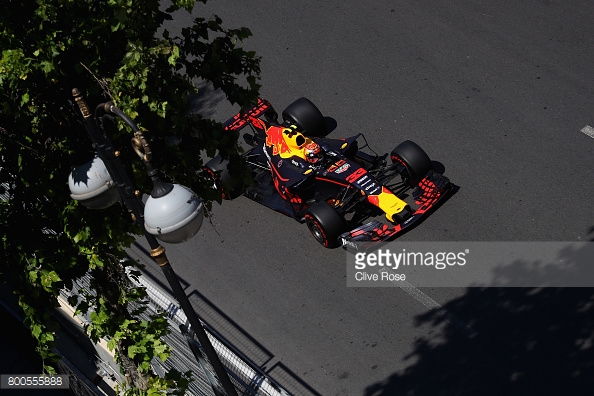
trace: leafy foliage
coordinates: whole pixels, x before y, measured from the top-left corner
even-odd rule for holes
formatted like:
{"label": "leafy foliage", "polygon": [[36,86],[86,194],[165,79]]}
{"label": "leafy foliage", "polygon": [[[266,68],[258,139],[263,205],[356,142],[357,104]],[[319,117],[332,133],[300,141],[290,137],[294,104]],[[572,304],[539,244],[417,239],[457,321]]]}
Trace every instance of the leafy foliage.
{"label": "leafy foliage", "polygon": [[[77,304],[79,313],[89,312],[92,320],[87,332],[94,341],[105,336],[121,358],[131,359],[139,373],[148,373],[148,362],[154,355],[165,359],[169,349],[159,340],[165,330],[163,317],[144,323],[130,315],[127,304],[141,300],[145,294],[128,283],[121,261],[125,254],[123,249],[134,240],[130,233],[138,232],[124,208],[117,206],[101,211],[90,211],[71,199],[66,180],[72,166],[92,159],[93,151],[78,114],[73,108],[71,90],[76,87],[86,94],[88,104],[95,105],[110,100],[146,128],[159,166],[167,175],[190,187],[208,201],[221,199],[209,186],[202,172],[201,150],[211,156],[218,152],[232,159],[232,169],[241,169],[235,160],[239,149],[236,135],[225,133],[219,123],[189,112],[189,96],[197,93],[196,82],[206,82],[222,92],[231,103],[246,107],[258,98],[259,59],[254,52],[244,50],[238,45],[252,34],[247,28],[225,29],[219,17],[196,19],[176,37],[163,28],[163,23],[172,19],[172,12],[193,12],[194,0],[172,0],[166,9],[156,0],[4,0],[0,21],[0,193],[0,217],[1,239],[0,258],[5,264],[0,270],[1,281],[12,287],[26,316],[26,321],[38,343],[38,351],[47,363],[46,370],[51,373],[53,333],[51,313],[61,289],[72,285],[73,280],[90,271],[94,278],[93,289],[70,302]],[[111,137],[141,189],[148,190],[148,181],[129,144],[130,132],[122,128]],[[153,392],[160,392],[184,381],[166,379],[149,379]],[[174,134],[179,145],[167,145]]]}

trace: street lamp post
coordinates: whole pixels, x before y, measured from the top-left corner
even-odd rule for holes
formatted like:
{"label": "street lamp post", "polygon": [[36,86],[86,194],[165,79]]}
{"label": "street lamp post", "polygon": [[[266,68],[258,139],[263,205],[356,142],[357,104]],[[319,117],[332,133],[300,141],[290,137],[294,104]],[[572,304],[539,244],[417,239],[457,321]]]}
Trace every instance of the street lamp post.
{"label": "street lamp post", "polygon": [[[83,122],[97,152],[112,180],[101,185],[97,193],[76,193],[72,191],[77,184],[71,173],[70,184],[73,198],[90,203],[89,207],[99,208],[106,207],[113,201],[113,188],[116,189],[135,222],[141,227],[151,250],[150,255],[160,267],[189,322],[192,329],[212,366],[225,393],[215,383],[211,383],[215,395],[237,396],[237,392],[207,335],[165,253],[165,248],[158,242],[157,237],[167,242],[176,243],[184,241],[192,237],[199,230],[203,217],[202,201],[190,190],[182,186],[161,181],[157,175],[159,171],[150,164],[151,156],[150,148],[138,126],[125,114],[110,102],[98,106],[93,116],[79,91],[76,87],[72,92],[76,102],[83,116]],[[141,199],[141,193],[134,188],[134,184],[118,157],[120,153],[116,151],[106,134],[105,129],[97,123],[98,117],[116,115],[132,128],[134,135],[131,142],[134,150],[147,167],[147,172],[153,182],[153,189],[145,207]],[[146,209],[150,207],[158,213],[149,213]],[[95,196],[100,193],[102,197]]]}

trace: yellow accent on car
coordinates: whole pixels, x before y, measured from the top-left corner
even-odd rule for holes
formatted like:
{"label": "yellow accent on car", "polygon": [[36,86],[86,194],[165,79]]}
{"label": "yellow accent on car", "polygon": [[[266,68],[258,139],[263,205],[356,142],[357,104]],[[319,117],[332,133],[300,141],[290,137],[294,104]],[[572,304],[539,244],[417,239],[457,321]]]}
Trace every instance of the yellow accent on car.
{"label": "yellow accent on car", "polygon": [[378,202],[377,206],[381,208],[386,214],[386,218],[393,223],[393,216],[403,211],[407,204],[407,203],[399,198],[395,195],[390,192],[382,191],[378,196]]}
{"label": "yellow accent on car", "polygon": [[299,132],[293,129],[286,128],[283,130],[282,137],[286,144],[288,150],[279,153],[280,157],[286,159],[295,156],[305,160],[305,156],[304,149],[305,145],[313,141]]}

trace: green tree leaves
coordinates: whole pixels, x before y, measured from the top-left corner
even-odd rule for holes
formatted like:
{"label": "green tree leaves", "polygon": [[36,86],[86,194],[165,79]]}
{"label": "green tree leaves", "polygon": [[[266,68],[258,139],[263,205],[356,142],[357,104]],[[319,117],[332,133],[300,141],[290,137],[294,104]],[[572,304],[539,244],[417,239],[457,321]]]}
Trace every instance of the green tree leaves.
{"label": "green tree leaves", "polygon": [[[159,0],[4,0],[0,21],[0,191],[0,259],[7,265],[0,267],[0,280],[13,288],[26,317],[25,321],[39,343],[38,350],[51,370],[53,334],[50,312],[56,306],[59,291],[90,270],[93,277],[93,288],[70,299],[80,313],[89,313],[92,320],[88,330],[92,339],[106,338],[122,359],[131,359],[139,372],[148,372],[150,357],[166,358],[169,349],[160,341],[167,324],[162,316],[148,322],[138,321],[127,309],[130,303],[140,304],[145,293],[130,284],[124,270],[125,249],[139,230],[121,204],[102,211],[90,211],[71,199],[66,181],[72,166],[87,162],[94,154],[78,113],[71,105],[71,91],[75,86],[84,92],[91,107],[110,99],[148,131],[156,164],[170,177],[189,186],[207,200],[221,200],[205,178],[199,153],[205,152],[211,156],[218,152],[231,159],[230,169],[241,178],[244,174],[238,158],[237,134],[225,133],[220,123],[190,112],[189,97],[198,93],[197,82],[208,84],[222,92],[230,102],[246,107],[257,99],[259,87],[260,60],[254,52],[243,49],[240,44],[252,34],[247,28],[226,28],[218,17],[196,19],[176,37],[163,29],[163,21],[172,20],[172,12],[191,12],[197,3],[192,0],[172,0],[166,11]],[[130,145],[131,134],[124,128],[118,128],[111,137],[142,192],[150,190],[150,183]],[[183,376],[148,380],[155,394],[184,383]],[[181,144],[167,145],[173,134]]]}

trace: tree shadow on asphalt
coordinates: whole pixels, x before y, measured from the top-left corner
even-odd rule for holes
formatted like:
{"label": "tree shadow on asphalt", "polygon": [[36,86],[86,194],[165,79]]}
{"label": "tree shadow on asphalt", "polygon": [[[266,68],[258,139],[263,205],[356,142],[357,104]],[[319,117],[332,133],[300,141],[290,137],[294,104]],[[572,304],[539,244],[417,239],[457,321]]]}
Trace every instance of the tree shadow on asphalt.
{"label": "tree shadow on asphalt", "polygon": [[[443,308],[465,321],[476,332],[471,334],[460,331],[460,326],[439,308],[416,317],[416,326],[430,325],[443,328],[442,339],[423,337],[416,341],[414,348],[406,358],[411,364],[402,371],[394,373],[383,381],[369,385],[366,389],[365,396],[410,395],[531,395],[535,394],[556,395],[591,395],[594,385],[594,288],[525,288],[479,287],[467,289],[464,295],[445,304]],[[583,270],[594,285],[591,268],[593,263],[592,247],[562,249],[559,258],[564,259],[563,268],[556,265],[544,265],[535,273],[535,265],[548,264],[520,261],[514,262],[500,270],[499,277],[535,277],[533,285],[547,284],[550,280],[566,277],[566,272]]]}
{"label": "tree shadow on asphalt", "polygon": [[224,94],[221,90],[215,89],[211,83],[206,81],[198,81],[196,85],[198,89],[197,93],[189,96],[189,113],[192,114],[199,115],[204,118],[213,118],[219,105],[226,101]]}

